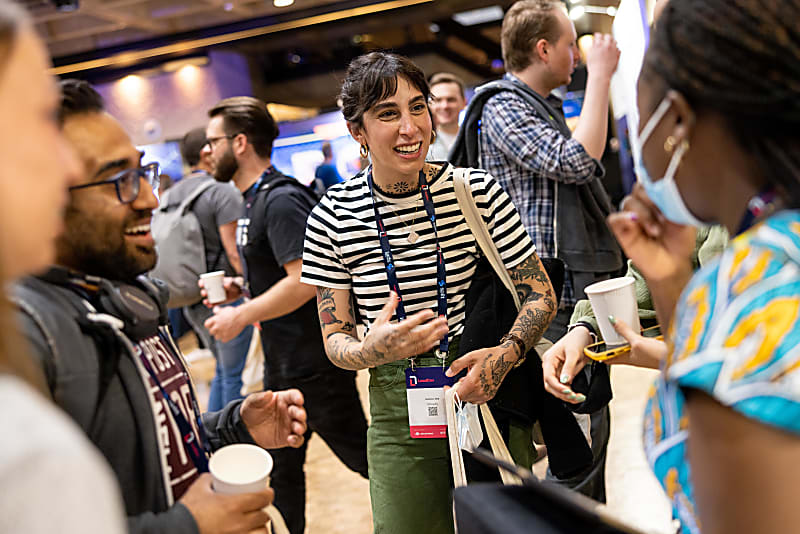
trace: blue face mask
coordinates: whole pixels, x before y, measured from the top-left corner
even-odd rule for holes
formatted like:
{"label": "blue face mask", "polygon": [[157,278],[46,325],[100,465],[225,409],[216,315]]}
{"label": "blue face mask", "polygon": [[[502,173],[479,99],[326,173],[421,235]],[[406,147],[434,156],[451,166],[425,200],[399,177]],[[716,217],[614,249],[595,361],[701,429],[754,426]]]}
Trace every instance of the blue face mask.
{"label": "blue face mask", "polygon": [[674,178],[675,174],[683,156],[688,148],[688,141],[678,146],[673,154],[663,178],[657,181],[653,181],[643,163],[642,154],[643,148],[651,134],[671,106],[671,100],[665,97],[650,118],[639,136],[633,140],[633,155],[636,168],[637,178],[644,188],[648,196],[659,209],[666,219],[677,224],[699,227],[709,226],[701,221],[690,211],[683,200]]}

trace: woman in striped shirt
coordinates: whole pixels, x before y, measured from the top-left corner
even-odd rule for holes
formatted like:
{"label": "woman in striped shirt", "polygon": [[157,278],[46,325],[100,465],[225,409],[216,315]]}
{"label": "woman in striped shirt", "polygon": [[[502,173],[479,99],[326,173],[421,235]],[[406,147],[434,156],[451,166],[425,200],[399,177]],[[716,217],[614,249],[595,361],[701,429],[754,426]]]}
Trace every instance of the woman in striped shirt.
{"label": "woman in striped shirt", "polygon": [[[511,201],[491,176],[480,170],[470,170],[469,181],[476,203],[524,304],[510,332],[496,346],[474,351],[455,359],[465,316],[465,297],[477,263],[478,248],[456,201],[451,167],[446,163],[424,162],[433,135],[427,82],[422,71],[407,58],[377,51],[355,59],[349,67],[342,89],[343,112],[351,135],[361,146],[362,155],[370,155],[371,166],[349,180],[332,187],[309,217],[304,251],[302,280],[317,287],[319,316],[328,356],[334,364],[346,369],[370,369],[370,400],[371,424],[368,434],[369,477],[375,533],[452,532],[448,449],[435,399],[442,391],[429,388],[419,407],[407,383],[416,384],[416,376],[432,377],[436,385],[465,370],[457,385],[461,400],[480,404],[491,399],[508,371],[539,339],[555,313],[556,304],[552,286]],[[367,334],[359,339],[356,324],[363,325]]]}

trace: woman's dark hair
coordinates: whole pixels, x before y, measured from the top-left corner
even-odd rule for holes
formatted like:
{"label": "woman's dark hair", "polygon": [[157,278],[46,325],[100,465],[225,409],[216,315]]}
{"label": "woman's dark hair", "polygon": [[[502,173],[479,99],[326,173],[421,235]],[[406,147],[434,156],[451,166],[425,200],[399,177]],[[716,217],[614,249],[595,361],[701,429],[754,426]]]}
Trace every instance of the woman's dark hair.
{"label": "woman's dark hair", "polygon": [[397,83],[398,77],[403,77],[414,87],[421,92],[427,103],[431,93],[423,71],[408,58],[387,52],[377,51],[357,57],[349,65],[342,86],[340,95],[344,118],[349,122],[358,126],[363,126],[363,114],[380,101],[395,94],[397,90]]}
{"label": "woman's dark hair", "polygon": [[716,112],[724,117],[741,146],[753,155],[766,180],[778,188],[790,207],[800,207],[800,24],[800,0],[670,0],[660,18],[645,59],[642,77],[661,84],[664,92],[670,88],[679,91],[696,110]]}

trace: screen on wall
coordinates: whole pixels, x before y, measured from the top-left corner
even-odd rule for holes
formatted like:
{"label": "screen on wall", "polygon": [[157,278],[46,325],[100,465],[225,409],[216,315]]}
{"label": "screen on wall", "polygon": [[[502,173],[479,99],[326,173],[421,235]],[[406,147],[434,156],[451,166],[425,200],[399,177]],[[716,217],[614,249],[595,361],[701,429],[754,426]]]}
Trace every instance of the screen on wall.
{"label": "screen on wall", "polygon": [[280,133],[273,146],[272,164],[283,173],[294,177],[303,183],[310,184],[314,179],[315,169],[324,161],[321,150],[324,140],[331,143],[334,163],[340,176],[344,179],[350,178],[360,170],[359,145],[350,136],[340,110],[321,114],[311,119],[283,123],[279,123]]}
{"label": "screen on wall", "polygon": [[182,160],[178,141],[164,141],[166,142],[139,146],[138,149],[144,152],[142,163],[158,162],[160,167],[161,173],[168,175],[174,181],[179,181],[183,176]]}

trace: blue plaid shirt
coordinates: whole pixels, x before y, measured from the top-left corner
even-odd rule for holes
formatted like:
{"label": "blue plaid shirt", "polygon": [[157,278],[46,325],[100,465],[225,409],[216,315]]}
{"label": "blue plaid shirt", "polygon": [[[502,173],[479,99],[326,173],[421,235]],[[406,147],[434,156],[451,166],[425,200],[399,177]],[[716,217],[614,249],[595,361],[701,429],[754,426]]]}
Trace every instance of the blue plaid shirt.
{"label": "blue plaid shirt", "polygon": [[[495,178],[509,195],[519,211],[523,224],[534,242],[539,257],[554,257],[556,252],[554,226],[555,207],[554,203],[556,182],[581,184],[603,176],[603,169],[599,162],[591,157],[577,140],[566,138],[547,120],[537,115],[523,98],[509,91],[504,91],[490,98],[484,106],[479,134],[481,166]],[[576,301],[570,271],[566,271],[561,306],[574,306]],[[523,86],[522,81],[507,73],[505,78]],[[560,110],[561,104],[559,99],[554,107]],[[558,221],[563,224],[569,221]]]}

